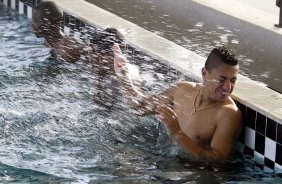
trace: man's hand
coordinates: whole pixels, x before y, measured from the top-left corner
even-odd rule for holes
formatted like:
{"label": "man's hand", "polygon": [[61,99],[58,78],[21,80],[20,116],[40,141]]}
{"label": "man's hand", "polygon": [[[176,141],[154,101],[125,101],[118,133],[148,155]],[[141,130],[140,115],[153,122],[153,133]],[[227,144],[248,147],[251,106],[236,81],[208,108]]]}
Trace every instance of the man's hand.
{"label": "man's hand", "polygon": [[119,48],[118,44],[113,44],[112,49],[114,53],[114,70],[117,76],[126,76],[128,73],[127,63],[126,58],[122,53],[120,48]]}
{"label": "man's hand", "polygon": [[176,135],[180,130],[179,122],[177,116],[177,114],[168,106],[164,104],[160,105],[158,105],[155,110],[155,111],[157,114],[155,115],[157,119],[163,123],[164,123],[165,126],[169,134],[172,136]]}

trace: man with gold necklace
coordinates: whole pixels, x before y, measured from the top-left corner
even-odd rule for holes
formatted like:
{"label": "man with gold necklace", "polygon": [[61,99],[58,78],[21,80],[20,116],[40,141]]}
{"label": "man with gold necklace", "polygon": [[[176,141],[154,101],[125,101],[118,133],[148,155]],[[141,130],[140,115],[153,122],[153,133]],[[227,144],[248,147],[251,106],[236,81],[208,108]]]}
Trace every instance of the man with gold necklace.
{"label": "man with gold necklace", "polygon": [[240,132],[242,124],[241,113],[233,100],[230,96],[233,90],[236,81],[239,68],[237,60],[233,51],[224,47],[214,48],[209,55],[201,71],[203,80],[203,83],[183,82],[179,82],[172,85],[158,95],[146,96],[136,89],[132,83],[128,73],[126,59],[116,43],[113,47],[115,57],[114,61],[115,67],[115,72],[119,79],[120,86],[122,89],[123,95],[130,105],[136,110],[143,115],[150,114],[154,114],[165,126],[170,137],[178,143],[184,151],[198,159],[205,159],[211,161],[219,161],[228,159],[232,153],[234,144]]}

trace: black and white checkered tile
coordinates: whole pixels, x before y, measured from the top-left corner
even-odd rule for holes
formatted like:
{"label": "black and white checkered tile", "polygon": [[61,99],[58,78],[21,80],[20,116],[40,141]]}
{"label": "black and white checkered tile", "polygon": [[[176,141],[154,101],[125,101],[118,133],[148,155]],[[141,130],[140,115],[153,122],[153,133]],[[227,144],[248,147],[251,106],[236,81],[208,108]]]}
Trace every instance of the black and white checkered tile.
{"label": "black and white checkered tile", "polygon": [[32,17],[32,7],[36,6],[40,1],[40,0],[9,0],[1,0],[0,2],[1,2],[8,7],[17,11],[18,13],[23,14],[29,18],[31,19]]}
{"label": "black and white checkered tile", "polygon": [[96,32],[96,28],[92,26],[81,21],[75,17],[65,12],[63,12],[63,22],[62,29],[64,33],[65,34],[69,36],[74,37],[75,39],[85,43],[89,43],[90,37]]}
{"label": "black and white checkered tile", "polygon": [[[237,102],[238,107],[240,108],[243,114],[244,120],[244,126],[238,140],[243,146],[243,151],[245,154],[258,158],[255,160],[260,160],[265,167],[272,169],[282,170],[282,122],[277,122],[266,116],[258,112],[257,112],[243,104]],[[85,43],[89,42],[89,39],[93,33],[94,34],[97,29],[90,25],[65,12],[64,11],[63,18],[64,18],[62,28],[63,32],[67,35],[80,39]],[[41,0],[0,0],[3,3],[7,6],[32,19],[32,7],[36,6]]]}
{"label": "black and white checkered tile", "polygon": [[282,126],[281,122],[279,123],[244,105],[239,103],[237,103],[239,107],[243,113],[244,119],[244,127],[240,136],[239,137],[239,141],[243,144],[244,148],[244,153],[251,156],[259,158],[267,168],[282,170]]}
{"label": "black and white checkered tile", "polygon": [[[65,34],[69,36],[73,37],[78,41],[82,43],[89,44],[91,38],[95,37],[97,31],[101,31],[101,28],[97,28],[82,21],[74,16],[69,14],[65,12],[63,12],[63,22],[62,29],[64,33]],[[126,51],[132,55],[135,51],[135,49],[129,45],[127,45]]]}

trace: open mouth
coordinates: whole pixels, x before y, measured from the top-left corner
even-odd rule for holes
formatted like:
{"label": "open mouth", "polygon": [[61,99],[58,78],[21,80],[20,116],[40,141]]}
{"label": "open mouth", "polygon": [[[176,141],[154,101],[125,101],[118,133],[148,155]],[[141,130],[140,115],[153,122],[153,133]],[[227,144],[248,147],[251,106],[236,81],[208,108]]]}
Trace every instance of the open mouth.
{"label": "open mouth", "polygon": [[222,98],[225,98],[230,94],[229,91],[222,90],[218,90],[218,92]]}

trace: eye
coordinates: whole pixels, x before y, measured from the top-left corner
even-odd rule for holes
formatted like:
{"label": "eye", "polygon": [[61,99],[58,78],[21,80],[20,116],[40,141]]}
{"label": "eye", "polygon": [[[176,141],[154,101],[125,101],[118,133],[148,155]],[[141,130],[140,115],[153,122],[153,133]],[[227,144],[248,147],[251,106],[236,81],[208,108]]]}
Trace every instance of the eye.
{"label": "eye", "polygon": [[220,83],[224,83],[225,81],[225,79],[219,79],[218,82]]}
{"label": "eye", "polygon": [[236,83],[236,80],[231,80],[231,83],[234,84]]}

